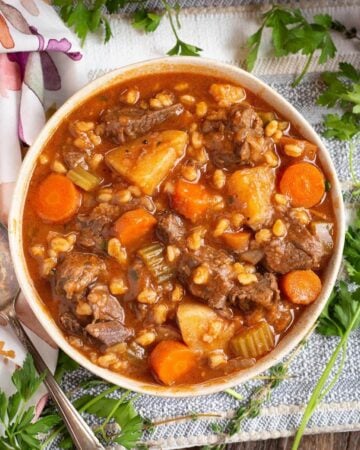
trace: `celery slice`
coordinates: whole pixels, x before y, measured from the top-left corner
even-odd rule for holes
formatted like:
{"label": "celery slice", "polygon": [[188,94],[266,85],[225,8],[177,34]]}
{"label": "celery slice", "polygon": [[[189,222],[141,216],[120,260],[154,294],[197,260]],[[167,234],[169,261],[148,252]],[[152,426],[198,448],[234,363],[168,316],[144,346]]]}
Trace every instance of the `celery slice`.
{"label": "celery slice", "polygon": [[250,358],[257,358],[269,352],[274,346],[274,335],[270,327],[267,322],[263,321],[259,323],[235,336],[231,339],[230,344],[232,351],[237,357]]}
{"label": "celery slice", "polygon": [[81,188],[86,191],[90,191],[96,188],[101,182],[100,178],[84,169],[80,166],[76,166],[76,167],[72,169],[67,172],[67,177],[75,184]]}
{"label": "celery slice", "polygon": [[159,243],[154,243],[146,246],[138,250],[138,254],[144,262],[151,273],[154,276],[158,283],[162,283],[172,278],[174,273],[173,269],[166,263],[164,255],[164,247]]}

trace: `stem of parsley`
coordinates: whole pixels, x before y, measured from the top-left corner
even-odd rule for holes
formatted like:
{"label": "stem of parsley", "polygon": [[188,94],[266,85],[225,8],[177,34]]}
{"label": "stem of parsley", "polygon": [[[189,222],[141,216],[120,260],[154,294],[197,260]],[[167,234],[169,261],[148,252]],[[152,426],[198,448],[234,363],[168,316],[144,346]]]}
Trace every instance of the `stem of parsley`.
{"label": "stem of parsley", "polygon": [[344,354],[340,366],[329,386],[325,389],[325,385],[337,360],[338,356],[341,351],[345,354],[346,350],[347,340],[355,324],[358,320],[360,316],[360,304],[359,304],[353,317],[331,357],[326,366],[312,394],[305,410],[298,430],[293,443],[292,450],[297,450],[306,427],[314,411],[318,404],[337,381],[339,377],[344,364],[345,357]]}
{"label": "stem of parsley", "polygon": [[177,41],[180,41],[173,18],[172,13],[172,9],[168,2],[166,0],[162,0],[162,3],[168,15],[170,25],[175,37]]}
{"label": "stem of parsley", "polygon": [[295,87],[300,83],[307,72],[312,60],[313,56],[314,56],[314,52],[312,52],[309,56],[307,61],[302,71],[292,84],[292,85],[290,86]]}

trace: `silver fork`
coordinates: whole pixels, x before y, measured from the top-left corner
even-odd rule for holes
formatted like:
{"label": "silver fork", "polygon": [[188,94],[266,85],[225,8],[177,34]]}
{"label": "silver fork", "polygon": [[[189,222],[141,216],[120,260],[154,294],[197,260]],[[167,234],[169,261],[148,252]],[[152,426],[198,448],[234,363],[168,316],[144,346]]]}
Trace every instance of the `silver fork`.
{"label": "silver fork", "polygon": [[76,448],[80,450],[91,450],[104,449],[90,428],[66,396],[51,373],[41,356],[28,337],[21,323],[16,316],[15,305],[20,293],[19,286],[16,279],[12,264],[9,247],[7,230],[0,222],[0,318],[10,325],[23,345],[33,358],[35,367],[39,373],[46,373],[44,382],[50,394],[62,417]]}

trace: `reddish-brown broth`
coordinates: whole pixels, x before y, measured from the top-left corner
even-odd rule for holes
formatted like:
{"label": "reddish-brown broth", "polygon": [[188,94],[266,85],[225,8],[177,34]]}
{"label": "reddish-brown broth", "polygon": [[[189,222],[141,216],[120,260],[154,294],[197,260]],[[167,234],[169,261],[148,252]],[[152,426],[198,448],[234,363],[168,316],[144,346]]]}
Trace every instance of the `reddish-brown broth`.
{"label": "reddish-brown broth", "polygon": [[[173,91],[174,87],[177,83],[189,82],[189,93],[194,95],[196,99],[204,101],[211,105],[215,104],[213,97],[209,93],[209,88],[212,83],[224,83],[224,80],[200,75],[183,73],[147,76],[114,86],[88,100],[71,113],[59,126],[49,140],[42,153],[52,160],[55,154],[61,154],[63,146],[70,139],[69,124],[75,120],[96,121],[103,110],[119,103],[119,97],[125,90],[136,86],[141,93],[141,99],[149,99],[154,93],[165,90]],[[55,231],[61,233],[67,233],[71,230],[72,222],[64,224],[48,224],[41,220],[36,213],[33,205],[37,187],[39,183],[50,171],[49,165],[37,164],[30,182],[24,212],[23,236],[24,240],[24,251],[30,275],[41,298],[49,311],[50,315],[58,322],[58,318],[64,308],[64,299],[54,293],[52,280],[40,277],[38,262],[30,255],[29,248],[35,244],[45,243],[49,231]],[[215,369],[208,366],[206,359],[200,359],[198,368],[182,378],[181,383],[198,383],[206,380],[223,376],[227,372],[226,365]],[[150,371],[146,360],[137,360],[132,358],[128,368],[117,370],[129,377],[149,382],[153,381],[153,376]],[[125,310],[126,324],[131,326],[137,334],[143,327],[143,322],[137,319],[131,306],[131,301],[135,301],[130,289],[126,294],[121,303]],[[184,114],[157,126],[153,130],[177,129],[186,131],[193,121],[202,121],[194,116]],[[321,203],[312,209],[334,222],[334,215],[330,196],[326,195]],[[104,179],[103,185],[116,182],[118,177],[103,162],[96,174]],[[260,98],[247,91],[246,101],[256,109],[266,111],[274,110]],[[102,143],[96,147],[96,152],[104,154],[117,145],[109,139],[103,138]],[[119,270],[117,263],[108,258],[106,264],[110,274],[117,274]],[[203,223],[199,221],[197,225],[203,224],[213,229],[214,225],[221,213],[212,215],[210,224],[205,216]],[[278,174],[294,159],[281,152],[281,167]],[[98,349],[94,349],[91,345],[87,345],[85,349],[78,348],[86,356],[91,358],[91,352],[101,354]],[[304,307],[292,305],[293,325]],[[156,195],[159,200],[167,204],[167,196],[163,191]],[[219,240],[210,236],[206,242],[215,245],[219,245]],[[180,176],[179,168],[175,168],[168,178]],[[296,130],[291,126],[289,135],[301,138]],[[276,340],[280,340],[289,329],[288,326],[283,333],[277,335]],[[175,323],[175,314],[170,314],[169,323]],[[87,208],[83,205],[79,212],[87,212]],[[209,188],[211,192],[217,193],[215,189],[209,184]],[[316,156],[313,162],[321,167]],[[193,112],[195,107],[188,107]],[[170,306],[174,311],[174,305]]]}

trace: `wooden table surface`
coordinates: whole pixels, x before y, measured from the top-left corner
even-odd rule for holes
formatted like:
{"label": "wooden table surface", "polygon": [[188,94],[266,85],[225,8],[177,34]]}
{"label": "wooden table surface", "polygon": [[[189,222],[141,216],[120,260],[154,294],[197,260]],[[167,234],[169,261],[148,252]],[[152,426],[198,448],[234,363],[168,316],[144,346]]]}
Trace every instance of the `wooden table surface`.
{"label": "wooden table surface", "polygon": [[[360,432],[345,432],[343,433],[333,433],[321,434],[304,436],[301,444],[299,448],[301,450],[360,450]],[[230,444],[226,446],[226,450],[291,450],[291,445],[294,438],[281,438],[279,439],[275,439],[263,441],[254,441],[235,444]],[[190,450],[199,449],[199,447]]]}

